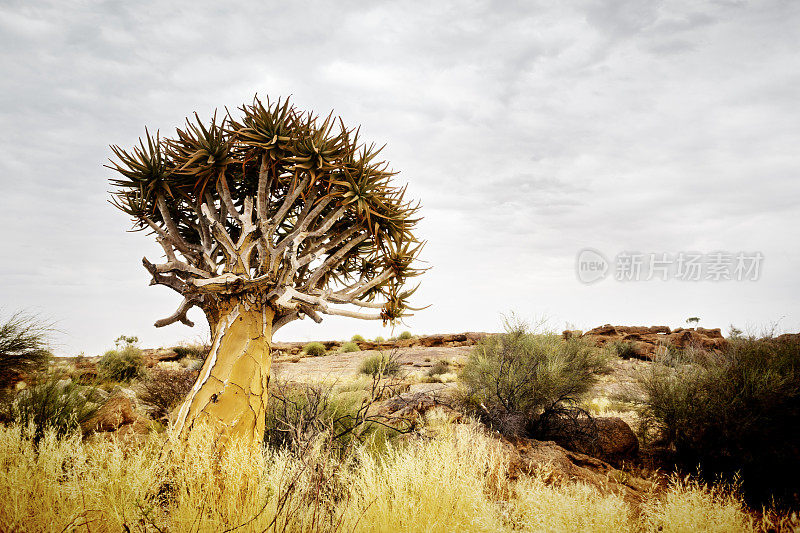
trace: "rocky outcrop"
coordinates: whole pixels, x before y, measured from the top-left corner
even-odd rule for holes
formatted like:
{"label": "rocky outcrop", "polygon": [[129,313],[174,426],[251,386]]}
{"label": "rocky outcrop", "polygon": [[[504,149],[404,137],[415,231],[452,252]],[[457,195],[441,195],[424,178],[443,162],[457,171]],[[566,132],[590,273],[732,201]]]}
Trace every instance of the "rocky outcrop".
{"label": "rocky outcrop", "polygon": [[[681,349],[692,347],[708,350],[724,350],[727,346],[727,340],[723,337],[720,329],[692,328],[680,328],[673,330],[666,326],[614,326],[607,324],[583,333],[581,337],[589,340],[599,347],[612,343],[627,343],[628,349],[623,352],[622,356],[650,359],[656,354],[657,349],[661,346],[670,346]],[[576,332],[567,330],[563,334],[565,339],[575,337]]]}
{"label": "rocky outcrop", "polygon": [[150,424],[148,420],[136,412],[129,397],[122,395],[118,395],[110,398],[97,412],[92,418],[84,422],[81,426],[83,434],[116,432],[120,435],[140,435],[148,433],[150,429]]}
{"label": "rocky outcrop", "polygon": [[439,408],[448,413],[454,421],[459,421],[463,420],[463,414],[452,407],[452,401],[446,393],[441,393],[446,387],[440,387],[438,391],[409,392],[397,395],[382,403],[377,410],[377,414],[395,418],[400,418],[408,420],[416,420],[421,418],[432,409]]}
{"label": "rocky outcrop", "polygon": [[639,442],[634,432],[625,421],[617,417],[593,417],[591,418],[582,418],[576,421],[579,427],[570,432],[571,438],[556,440],[559,444],[571,450],[595,457],[617,467],[621,467],[625,463],[630,464],[638,462]]}
{"label": "rocky outcrop", "polygon": [[181,359],[180,355],[173,349],[165,349],[146,349],[142,350],[142,358],[146,367],[151,368],[162,362],[175,361]]}
{"label": "rocky outcrop", "polygon": [[[490,334],[482,332],[467,332],[451,334],[440,334],[414,337],[410,339],[400,339],[378,343],[371,341],[361,341],[356,343],[361,350],[381,350],[386,351],[395,348],[422,347],[463,346],[471,346]],[[276,355],[299,355],[307,342],[273,342],[271,348]],[[322,343],[327,350],[335,350],[347,341],[317,341]]]}
{"label": "rocky outcrop", "polygon": [[787,334],[782,334],[777,337],[777,340],[780,342],[798,344],[800,344],[800,333],[785,333]]}
{"label": "rocky outcrop", "polygon": [[551,441],[540,441],[523,438],[501,439],[505,453],[509,460],[509,479],[516,479],[523,475],[538,473],[551,483],[563,483],[578,482],[587,484],[596,488],[602,493],[612,493],[619,494],[630,504],[635,506],[642,502],[644,495],[654,487],[652,483],[626,472],[618,470],[608,463],[594,457],[566,449]]}

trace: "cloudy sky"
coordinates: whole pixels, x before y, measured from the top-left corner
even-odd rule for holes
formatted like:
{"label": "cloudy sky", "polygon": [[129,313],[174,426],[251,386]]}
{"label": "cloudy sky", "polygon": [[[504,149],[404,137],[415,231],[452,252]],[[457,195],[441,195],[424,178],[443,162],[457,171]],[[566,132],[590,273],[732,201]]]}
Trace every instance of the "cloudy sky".
{"label": "cloudy sky", "polygon": [[[234,108],[258,95],[291,96],[298,107],[325,113],[332,109],[350,125],[361,124],[364,137],[386,145],[385,155],[424,207],[420,236],[429,241],[422,256],[432,268],[423,278],[417,301],[432,306],[407,320],[407,329],[421,333],[500,329],[501,313],[513,311],[531,319],[546,317],[553,328],[587,328],[606,323],[681,326],[688,316],[698,316],[705,327],[762,327],[777,323],[780,330],[800,331],[800,175],[800,3],[789,1],[430,2],[40,2],[0,2],[0,181],[0,306],[7,312],[22,308],[48,316],[59,324],[58,353],[101,352],[121,333],[138,335],[146,346],[209,336],[198,309],[189,315],[201,322],[194,329],[179,324],[156,330],[151,323],[173,312],[180,298],[165,287],[149,287],[141,256],[159,259],[159,247],[143,233],[126,233],[131,223],[107,203],[109,144],[132,145],[147,127],[169,133],[194,111],[206,117],[216,108]],[[679,254],[687,252],[763,253],[758,280],[615,280],[615,256],[624,252]],[[298,321],[278,332],[278,340],[389,335],[379,324],[330,318],[320,325]],[[586,247],[602,252],[611,265],[607,278],[589,285],[576,277],[576,255]]]}

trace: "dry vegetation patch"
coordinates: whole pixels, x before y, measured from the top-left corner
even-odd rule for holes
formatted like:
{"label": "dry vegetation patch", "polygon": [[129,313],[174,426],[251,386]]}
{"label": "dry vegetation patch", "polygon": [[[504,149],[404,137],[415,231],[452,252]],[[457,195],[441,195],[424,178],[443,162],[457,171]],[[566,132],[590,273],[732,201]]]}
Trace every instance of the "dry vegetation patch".
{"label": "dry vegetation patch", "polygon": [[445,424],[436,437],[412,441],[377,452],[362,444],[345,456],[332,455],[323,438],[300,451],[243,449],[234,445],[217,456],[211,439],[198,434],[183,451],[162,455],[163,436],[153,435],[145,442],[127,448],[117,441],[82,442],[78,435],[59,440],[49,432],[36,447],[21,427],[0,429],[0,462],[4,469],[0,488],[6,496],[0,503],[0,529],[7,531],[60,531],[88,527],[93,531],[222,531],[233,527],[240,531],[437,531],[688,531],[749,531],[757,526],[734,499],[693,484],[675,484],[662,494],[649,497],[641,515],[620,495],[580,483],[563,484],[550,481],[544,471],[508,478],[509,461],[500,443],[472,424]]}

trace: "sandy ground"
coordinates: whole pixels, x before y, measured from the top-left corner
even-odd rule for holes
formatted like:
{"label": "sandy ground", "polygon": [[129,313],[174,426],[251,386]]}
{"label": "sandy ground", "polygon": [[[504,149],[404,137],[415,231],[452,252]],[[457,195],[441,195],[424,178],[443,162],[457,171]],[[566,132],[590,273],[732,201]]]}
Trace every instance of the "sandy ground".
{"label": "sandy ground", "polygon": [[[370,356],[378,354],[376,350],[333,354],[316,357],[303,357],[295,362],[289,356],[274,362],[272,366],[272,376],[282,380],[304,382],[311,382],[325,380],[333,380],[356,377],[359,373],[359,368],[363,360]],[[416,377],[421,377],[427,373],[428,368],[441,359],[447,360],[458,367],[464,364],[472,347],[433,347],[427,348],[421,347],[399,348],[395,350],[396,356],[402,367],[402,371],[411,381]]]}
{"label": "sandy ground", "polygon": [[[365,358],[380,353],[374,349],[360,352],[338,353],[316,357],[282,357],[273,362],[272,369],[273,377],[283,380],[308,383],[312,382],[350,379],[358,376],[361,363]],[[395,354],[402,366],[402,374],[410,382],[414,383],[422,380],[431,366],[441,359],[448,360],[453,366],[454,371],[461,367],[466,361],[472,347],[411,347],[395,349]],[[587,395],[588,399],[596,398],[607,399],[616,405],[622,393],[635,391],[635,375],[649,364],[644,361],[633,359],[612,359],[611,364],[611,372],[601,376]]]}

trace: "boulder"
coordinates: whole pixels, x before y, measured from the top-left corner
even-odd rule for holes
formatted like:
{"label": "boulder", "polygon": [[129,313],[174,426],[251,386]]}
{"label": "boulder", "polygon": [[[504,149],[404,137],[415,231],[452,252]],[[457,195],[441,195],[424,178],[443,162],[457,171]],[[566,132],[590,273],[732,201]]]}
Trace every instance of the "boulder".
{"label": "boulder", "polygon": [[381,404],[377,410],[376,414],[392,418],[400,418],[410,420],[415,420],[422,417],[433,408],[441,408],[450,414],[454,420],[461,421],[464,414],[452,408],[447,398],[450,387],[439,384],[426,384],[426,388],[417,392],[405,392],[394,395],[389,399]]}
{"label": "boulder", "polygon": [[137,417],[132,423],[121,426],[116,432],[116,435],[125,438],[134,438],[147,435],[152,429],[152,425],[149,421],[142,417]]}
{"label": "boulder", "polygon": [[590,418],[581,418],[575,421],[576,427],[574,431],[569,432],[570,438],[556,440],[559,444],[571,450],[598,458],[612,465],[619,467],[624,463],[630,464],[638,462],[639,442],[633,431],[625,421],[617,417],[594,417]]}
{"label": "boulder", "polygon": [[151,350],[147,349],[142,351],[143,360],[146,367],[151,368],[159,363],[169,361],[177,361],[181,358],[178,353],[171,349],[161,349]]}
{"label": "boulder", "polygon": [[133,389],[123,387],[119,385],[113,387],[110,393],[110,396],[115,397],[123,397],[128,399],[134,407],[138,403],[138,399],[136,393]]}
{"label": "boulder", "polygon": [[612,493],[619,494],[631,505],[638,506],[648,492],[654,488],[653,483],[626,472],[618,470],[608,463],[594,457],[566,449],[551,441],[540,441],[524,438],[514,438],[512,439],[501,439],[503,449],[509,461],[509,478],[513,480],[523,475],[538,473],[544,476],[547,482],[556,484],[571,483],[576,481],[590,485],[598,489],[603,494]]}
{"label": "boulder", "polygon": [[145,417],[137,413],[130,399],[124,396],[113,396],[103,405],[93,417],[82,424],[81,428],[85,436],[93,435],[93,438],[113,438],[120,437],[126,440],[134,439],[148,434],[154,427],[153,423]]}
{"label": "boulder", "polygon": [[700,334],[710,338],[717,338],[721,339],[724,338],[721,332],[720,328],[707,329],[705,328],[699,327],[695,330]]}
{"label": "boulder", "polygon": [[135,413],[132,403],[127,397],[121,396],[115,396],[108,400],[97,412],[92,418],[83,423],[81,427],[84,433],[116,431],[125,425],[132,424],[140,417]]}
{"label": "boulder", "polygon": [[708,350],[720,350],[727,347],[727,340],[723,338],[718,328],[713,330],[704,330],[709,331],[719,336],[709,336],[692,328],[686,329],[680,328],[673,331],[668,337],[670,344],[678,348],[697,347]]}

